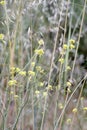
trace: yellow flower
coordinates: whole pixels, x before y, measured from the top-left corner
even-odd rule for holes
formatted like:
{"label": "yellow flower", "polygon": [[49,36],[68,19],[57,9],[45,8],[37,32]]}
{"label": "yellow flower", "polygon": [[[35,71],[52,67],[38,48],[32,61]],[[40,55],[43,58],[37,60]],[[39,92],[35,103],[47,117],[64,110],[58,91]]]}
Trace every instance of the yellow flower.
{"label": "yellow flower", "polygon": [[35,72],[31,71],[28,71],[28,74],[31,76],[35,76]]}
{"label": "yellow flower", "polygon": [[43,96],[46,97],[47,96],[47,92],[43,92]]}
{"label": "yellow flower", "polygon": [[17,81],[15,80],[9,80],[8,85],[10,86],[18,84],[17,83]]}
{"label": "yellow flower", "polygon": [[36,70],[39,71],[41,71],[41,66],[36,66]]}
{"label": "yellow flower", "polygon": [[52,86],[50,85],[48,85],[46,89],[48,90],[52,90]]}
{"label": "yellow flower", "polygon": [[68,80],[67,85],[69,88],[71,85],[71,84]]}
{"label": "yellow flower", "polygon": [[14,97],[16,100],[19,96],[18,95],[14,95]]}
{"label": "yellow flower", "polygon": [[40,93],[40,91],[36,90],[35,93],[38,97]]}
{"label": "yellow flower", "polygon": [[15,93],[12,91],[9,93],[13,95]]}
{"label": "yellow flower", "polygon": [[59,88],[61,87],[59,83],[56,87],[57,89],[61,89]]}
{"label": "yellow flower", "polygon": [[64,44],[63,47],[63,48],[65,51],[68,47],[68,45]]}
{"label": "yellow flower", "polygon": [[6,4],[5,0],[4,0],[0,1],[0,3],[1,5],[5,5]]}
{"label": "yellow flower", "polygon": [[10,69],[10,73],[13,74],[16,72],[16,73],[20,72],[20,69],[19,68],[11,67]]}
{"label": "yellow flower", "polygon": [[65,55],[65,51],[63,50],[61,50],[60,53],[61,55]]}
{"label": "yellow flower", "polygon": [[71,119],[69,117],[66,122],[67,124],[71,124]]}
{"label": "yellow flower", "polygon": [[77,108],[74,108],[72,111],[73,113],[77,113]]}
{"label": "yellow flower", "polygon": [[32,67],[36,66],[35,65],[35,62],[31,62]]}
{"label": "yellow flower", "polygon": [[75,45],[71,44],[70,47],[70,49],[74,49],[75,47]]}
{"label": "yellow flower", "polygon": [[11,67],[10,69],[11,71],[15,71],[15,67]]}
{"label": "yellow flower", "polygon": [[13,74],[15,73],[15,67],[11,67],[10,69],[10,73]]}
{"label": "yellow flower", "polygon": [[40,39],[38,42],[39,45],[44,45],[44,43],[43,39]]}
{"label": "yellow flower", "polygon": [[58,105],[59,109],[63,109],[63,107],[64,107],[62,103],[59,103]]}
{"label": "yellow flower", "polygon": [[69,40],[70,44],[74,44],[75,42],[75,40],[73,39],[71,39]]}
{"label": "yellow flower", "polygon": [[83,110],[86,111],[87,111],[87,107],[84,107]]}
{"label": "yellow flower", "polygon": [[71,70],[71,67],[69,66],[67,66],[67,70]]}
{"label": "yellow flower", "polygon": [[45,84],[43,82],[39,82],[39,86],[41,87]]}
{"label": "yellow flower", "polygon": [[16,68],[15,72],[18,72],[16,73],[20,72],[20,68]]}
{"label": "yellow flower", "polygon": [[20,71],[19,74],[23,76],[26,76],[26,71]]}
{"label": "yellow flower", "polygon": [[67,92],[70,93],[71,92],[70,88],[67,88]]}
{"label": "yellow flower", "polygon": [[3,40],[4,38],[4,34],[0,34],[0,40]]}
{"label": "yellow flower", "polygon": [[39,50],[35,50],[35,53],[40,56],[42,56],[44,53],[43,49],[37,49]]}
{"label": "yellow flower", "polygon": [[85,97],[81,97],[81,100],[85,99],[83,98]]}
{"label": "yellow flower", "polygon": [[60,58],[59,61],[62,65],[64,63],[64,59],[62,58]]}
{"label": "yellow flower", "polygon": [[44,73],[44,69],[41,69],[40,72],[41,73],[43,74]]}

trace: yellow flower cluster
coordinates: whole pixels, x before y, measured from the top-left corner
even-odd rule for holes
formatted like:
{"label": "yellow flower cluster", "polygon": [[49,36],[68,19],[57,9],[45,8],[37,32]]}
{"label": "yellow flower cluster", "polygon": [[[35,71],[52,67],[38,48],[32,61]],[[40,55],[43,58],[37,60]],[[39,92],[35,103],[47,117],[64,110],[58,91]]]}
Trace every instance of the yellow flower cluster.
{"label": "yellow flower cluster", "polygon": [[71,67],[69,66],[67,66],[67,70],[71,70]]}
{"label": "yellow flower cluster", "polygon": [[19,73],[21,70],[19,68],[11,67],[10,70],[10,74]]}
{"label": "yellow flower cluster", "polygon": [[8,85],[11,86],[18,84],[17,83],[17,81],[15,80],[9,80]]}
{"label": "yellow flower cluster", "polygon": [[9,93],[12,95],[15,93],[12,91]]}
{"label": "yellow flower cluster", "polygon": [[46,89],[49,90],[53,90],[51,85],[48,85]]}
{"label": "yellow flower cluster", "polygon": [[1,5],[5,5],[6,4],[5,0],[4,0],[0,1],[0,3]]}
{"label": "yellow flower cluster", "polygon": [[19,98],[19,96],[12,91],[11,90],[10,94],[13,95],[15,100]]}
{"label": "yellow flower cluster", "polygon": [[45,84],[43,82],[39,82],[39,86],[41,87]]}
{"label": "yellow flower cluster", "polygon": [[64,107],[62,103],[59,103],[58,105],[59,109],[63,109],[63,107]]}
{"label": "yellow flower cluster", "polygon": [[68,81],[66,84],[68,88],[67,87],[67,92],[70,93],[71,92],[70,88],[72,84],[70,84],[72,83]]}
{"label": "yellow flower cluster", "polygon": [[41,66],[36,66],[36,70],[39,71],[41,71]]}
{"label": "yellow flower cluster", "polygon": [[75,40],[73,39],[71,39],[69,40],[70,44],[75,44]]}
{"label": "yellow flower cluster", "polygon": [[28,71],[29,76],[33,76],[31,77],[35,76],[35,72],[33,71]]}
{"label": "yellow flower cluster", "polygon": [[3,40],[4,38],[4,34],[0,34],[0,40]]}
{"label": "yellow flower cluster", "polygon": [[36,49],[35,52],[38,56],[42,56],[44,53],[43,49]]}
{"label": "yellow flower cluster", "polygon": [[10,70],[10,74],[14,74],[17,73],[22,76],[26,76],[26,71],[24,71],[20,70],[20,68],[11,67]]}
{"label": "yellow flower cluster", "polygon": [[34,67],[35,66],[35,62],[31,62],[31,66]]}
{"label": "yellow flower cluster", "polygon": [[71,111],[74,113],[77,113],[78,109],[77,111],[77,108],[75,108]]}
{"label": "yellow flower cluster", "polygon": [[47,92],[43,92],[43,97],[47,97]]}
{"label": "yellow flower cluster", "polygon": [[84,107],[83,110],[86,111],[87,111],[87,107]]}
{"label": "yellow flower cluster", "polygon": [[44,45],[44,43],[43,39],[40,39],[38,42],[39,45]]}
{"label": "yellow flower cluster", "polygon": [[26,71],[21,71],[18,73],[22,76],[26,76]]}
{"label": "yellow flower cluster", "polygon": [[14,95],[15,100],[16,99],[20,97],[18,95]]}
{"label": "yellow flower cluster", "polygon": [[67,50],[68,49],[68,45],[66,44],[64,44],[63,47],[64,50]]}
{"label": "yellow flower cluster", "polygon": [[20,72],[20,68],[16,68],[15,72],[16,70],[16,73]]}
{"label": "yellow flower cluster", "polygon": [[40,92],[39,90],[36,90],[35,93],[37,97],[39,96]]}
{"label": "yellow flower cluster", "polygon": [[[75,40],[71,39],[69,40],[70,46],[69,47],[71,50],[75,48],[75,44],[74,46],[75,42]],[[63,45],[63,50],[67,50],[68,49],[68,45],[66,44]]]}
{"label": "yellow flower cluster", "polygon": [[75,40],[73,39],[71,39],[69,40],[70,44],[70,49],[74,49],[75,47],[74,43],[75,45]]}
{"label": "yellow flower cluster", "polygon": [[66,122],[67,124],[71,124],[71,120],[72,121],[69,117]]}
{"label": "yellow flower cluster", "polygon": [[41,73],[45,72],[43,71],[45,70],[40,67],[42,66],[36,66],[36,70]]}
{"label": "yellow flower cluster", "polygon": [[68,87],[71,87],[71,82],[68,81],[67,84]]}
{"label": "yellow flower cluster", "polygon": [[62,65],[64,62],[64,58],[60,58],[59,61]]}
{"label": "yellow flower cluster", "polygon": [[71,44],[70,45],[70,49],[74,49],[75,47],[75,45]]}
{"label": "yellow flower cluster", "polygon": [[[63,58],[65,54],[65,52],[68,48],[69,49],[71,50],[75,48],[75,44],[74,46],[75,40],[71,39],[69,40],[70,44],[69,47],[67,44],[63,44],[63,48],[60,53],[61,53],[62,56],[59,60],[59,61],[62,65],[64,62],[64,58]],[[72,70],[71,69],[68,65],[66,69],[68,70]]]}

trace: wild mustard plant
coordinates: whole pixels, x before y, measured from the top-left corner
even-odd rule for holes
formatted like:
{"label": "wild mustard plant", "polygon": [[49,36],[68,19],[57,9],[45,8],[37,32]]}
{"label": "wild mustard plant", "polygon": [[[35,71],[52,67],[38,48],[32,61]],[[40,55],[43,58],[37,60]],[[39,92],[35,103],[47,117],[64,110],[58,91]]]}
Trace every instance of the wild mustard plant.
{"label": "wild mustard plant", "polygon": [[[8,85],[11,86],[12,86],[11,89],[10,93],[12,97],[13,96],[15,100],[19,99],[21,96],[21,103],[20,100],[18,105],[20,106],[21,113],[20,111],[19,111],[22,116],[21,116],[17,114],[17,117],[14,123],[9,126],[11,126],[13,130],[17,129],[16,126],[20,128],[18,129],[24,129],[20,127],[23,126],[23,123],[25,116],[24,114],[29,113],[25,111],[27,109],[24,99],[24,97],[27,97],[27,93],[30,97],[31,95],[33,96],[29,98],[32,99],[32,103],[28,99],[27,104],[29,104],[29,101],[32,105],[32,110],[31,108],[32,116],[32,117],[29,114],[29,118],[33,118],[30,122],[34,125],[29,128],[26,129],[28,129],[32,128],[33,129],[37,129],[36,126],[37,126],[36,123],[37,117],[33,117],[38,113],[40,112],[40,110],[39,109],[37,113],[36,109],[37,110],[34,105],[34,96],[40,97],[41,96],[44,98],[40,99],[43,104],[44,100],[47,96],[49,100],[49,90],[53,90],[54,88],[54,86],[53,86],[50,84],[46,87],[45,86],[42,77],[41,77],[44,73],[44,69],[42,69],[42,66],[35,66],[38,64],[34,62],[31,62],[33,58],[31,57],[27,54],[25,54],[25,58],[26,57],[28,56],[28,59],[31,60],[27,63],[29,63],[28,70],[29,68],[28,75],[24,68],[23,70],[19,69],[21,68],[15,67],[10,68],[10,74],[14,76],[11,77],[11,80],[8,81]],[[71,49],[75,49],[75,40],[71,39],[68,41],[70,42],[69,47],[67,44],[63,44],[62,50],[60,53],[61,56],[59,60],[61,66],[64,64],[65,60],[65,56],[68,49],[73,50]],[[44,53],[44,49],[40,48],[43,47],[44,43],[43,39],[40,39],[38,42],[38,49],[35,50],[35,58],[43,56],[45,52]],[[16,29],[14,28],[15,29],[10,31],[14,32],[21,32],[21,19],[23,20],[22,16],[19,14],[22,14],[20,10],[19,4],[18,7],[17,12],[19,10],[17,18],[18,16],[17,24],[15,21],[15,25]],[[21,43],[19,49],[20,50],[16,50],[20,53],[18,56],[18,61],[22,60],[23,59],[22,57],[21,60],[19,55],[23,54],[23,50],[25,49],[26,51],[25,47],[21,46]],[[58,106],[56,105],[61,111],[65,110],[63,108],[65,107],[59,99],[58,101],[61,103],[58,103]],[[61,67],[62,68],[66,70],[60,71],[60,73],[59,78],[60,78],[63,72],[67,70],[68,71],[72,70],[70,66],[65,67],[67,68]],[[9,18],[9,12],[7,12],[6,15],[7,15],[6,24],[8,27],[8,36],[9,34],[9,21],[11,21],[7,18]],[[33,39],[36,40],[32,35],[31,41],[29,41],[29,45],[30,44],[32,43],[31,52],[32,54],[33,48]],[[66,84],[68,87],[68,93],[70,90],[71,86],[71,82],[70,82],[66,80]],[[55,90],[60,90],[61,86],[61,83],[59,83],[61,81],[57,81],[59,85],[55,86],[57,88],[59,88]],[[54,120],[53,124],[56,125],[57,123],[57,119],[60,120],[60,118],[56,117]],[[45,124],[44,117],[42,120],[42,128],[39,130],[42,130]],[[31,83],[30,80],[24,81],[24,76],[27,80],[27,76],[28,77],[33,79]],[[19,42],[20,40],[18,39],[19,35],[16,39],[16,36],[15,39],[11,39],[14,41],[16,47],[17,42],[16,44],[17,38]],[[1,5],[5,5],[6,3],[6,1],[2,0],[0,2]],[[0,34],[0,40],[3,40],[4,38],[4,34]],[[49,74],[49,79],[45,79],[50,83],[51,80],[51,74]],[[19,84],[20,77],[22,77],[23,81],[22,79],[23,85]],[[54,63],[55,54],[56,50],[54,48],[53,57],[53,61]],[[66,122],[69,124],[71,123],[71,119],[69,117]],[[74,113],[78,112],[77,111],[77,108],[75,108],[71,111]],[[28,93],[24,92],[25,91],[26,83],[28,89],[26,90]],[[18,65],[20,62],[18,63],[16,64],[16,63],[15,59],[12,63]],[[19,109],[18,106],[15,105],[15,110],[18,109]],[[87,111],[87,107],[84,107],[83,110],[86,111]],[[15,14],[16,11],[11,11],[14,12],[14,17],[16,16]],[[20,30],[16,30],[18,26],[19,26]],[[12,1],[12,3],[16,4],[17,2]],[[49,70],[52,70],[54,66],[53,67],[53,62],[52,64],[52,68]],[[22,91],[21,90],[20,86],[23,86]],[[58,95],[60,92],[60,91],[56,91]],[[55,114],[57,117],[57,108]],[[23,121],[20,121],[22,120],[18,117],[22,117]],[[6,126],[2,129],[8,129]],[[57,127],[53,126],[55,130],[57,129]],[[15,51],[13,51],[13,55],[15,55]],[[21,106],[22,102],[24,106],[21,107]],[[48,100],[47,101],[47,105],[49,105]],[[19,75],[15,76],[15,74],[16,73]],[[45,111],[46,105],[43,105],[45,106],[44,109]],[[40,106],[40,109],[43,107],[44,106]],[[57,30],[60,30],[60,26],[59,24],[59,29]],[[40,75],[40,78],[38,78],[38,75]],[[43,115],[45,115],[45,112],[43,112]],[[68,10],[66,13],[66,17],[67,15],[67,14]],[[29,112],[29,107],[28,106],[28,110]],[[22,107],[23,109],[23,114],[22,111]],[[27,125],[25,124],[24,124],[25,127]],[[58,38],[58,36],[57,36],[56,40]],[[13,50],[15,50],[15,48],[13,48]],[[15,88],[17,89],[15,92]],[[33,27],[31,24],[30,27],[31,25],[33,29]],[[5,124],[4,122],[2,125]],[[58,128],[60,129],[62,129],[63,128]],[[61,21],[61,20],[62,19],[58,20]],[[59,34],[59,31],[58,33],[57,35]],[[23,33],[19,34],[21,35]],[[66,38],[67,37],[63,38],[66,39]],[[57,44],[57,40],[54,41],[56,41]],[[33,60],[36,61],[36,59]],[[44,77],[43,77],[44,79],[46,78]],[[42,89],[45,88],[45,90]],[[31,90],[27,91],[29,89]],[[29,94],[31,93],[32,91],[32,94]],[[53,115],[53,113],[50,114]],[[29,11],[32,12],[34,11]],[[62,10],[61,13],[62,15]],[[19,87],[14,87],[17,86]],[[57,100],[56,102],[57,105]],[[56,106],[51,106],[54,107]],[[46,128],[49,129],[51,128]],[[9,1],[8,3],[10,3]],[[36,3],[35,1],[34,3]],[[66,32],[65,30],[64,32]],[[25,52],[27,53],[27,51]],[[29,51],[28,53],[30,53]],[[25,64],[27,64],[26,62]],[[21,1],[20,2],[21,4]],[[22,8],[21,9],[22,11]],[[14,20],[13,21],[14,23]],[[19,25],[20,24],[20,27]],[[65,29],[66,31],[66,28]],[[36,30],[35,31],[36,33]],[[24,41],[24,38],[23,39]],[[55,47],[56,49],[56,46]],[[48,74],[48,71],[47,72]],[[53,117],[54,119],[54,116]],[[40,121],[41,123],[41,120]]]}

